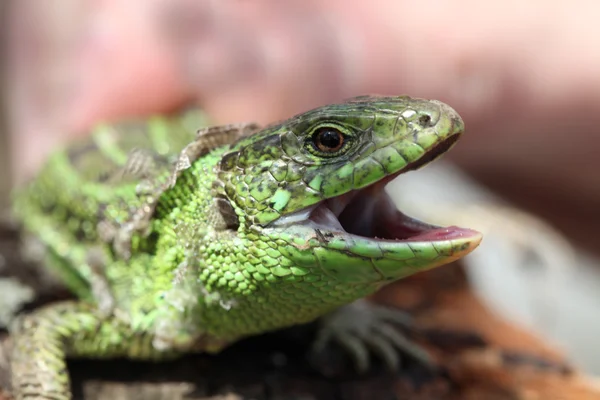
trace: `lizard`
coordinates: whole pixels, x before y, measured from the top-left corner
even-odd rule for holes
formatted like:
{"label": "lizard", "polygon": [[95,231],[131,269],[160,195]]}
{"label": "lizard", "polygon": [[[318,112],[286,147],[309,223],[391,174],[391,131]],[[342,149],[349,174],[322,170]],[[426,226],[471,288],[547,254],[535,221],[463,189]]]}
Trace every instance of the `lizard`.
{"label": "lizard", "polygon": [[351,353],[359,370],[367,369],[369,352],[379,353],[392,367],[397,364],[397,352],[427,360],[426,352],[406,339],[390,322],[407,321],[400,310],[387,309],[362,300],[385,285],[407,276],[460,259],[478,246],[482,234],[468,228],[435,226],[412,218],[397,210],[384,187],[398,175],[421,168],[446,153],[464,133],[464,122],[456,111],[441,101],[398,96],[361,96],[343,102],[326,105],[264,127],[251,123],[207,127],[194,134],[193,124],[200,124],[197,114],[189,113],[183,117],[155,116],[142,123],[101,124],[87,137],[53,153],[36,177],[16,191],[13,198],[14,213],[28,239],[42,247],[38,258],[74,292],[76,299],[52,303],[18,317],[11,328],[13,347],[11,358],[12,384],[16,399],[72,399],[66,363],[67,357],[124,358],[159,361],[194,352],[216,353],[242,338],[317,320],[323,321],[313,349],[320,349],[336,340]]}

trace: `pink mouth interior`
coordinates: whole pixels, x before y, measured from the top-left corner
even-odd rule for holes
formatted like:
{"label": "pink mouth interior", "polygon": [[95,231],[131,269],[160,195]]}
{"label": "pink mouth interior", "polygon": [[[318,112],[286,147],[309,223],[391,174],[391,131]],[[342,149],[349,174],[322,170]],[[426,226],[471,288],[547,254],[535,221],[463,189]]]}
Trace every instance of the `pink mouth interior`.
{"label": "pink mouth interior", "polygon": [[479,235],[479,232],[470,229],[462,228],[455,226],[449,226],[451,227],[446,227],[430,230],[405,239],[405,241],[435,241],[450,240],[459,239],[467,237],[471,237]]}
{"label": "pink mouth interior", "polygon": [[400,174],[419,168],[431,162],[444,153],[452,146],[459,135],[455,135],[441,142],[422,157],[396,173],[390,175],[371,185],[359,190],[354,190],[342,195],[328,199],[308,209],[280,218],[275,224],[282,225],[301,222],[309,224],[316,229],[332,232],[343,233],[383,241],[437,241],[450,240],[480,235],[475,231],[454,226],[442,227],[428,224],[412,218],[397,210],[396,206],[384,189],[387,184]]}
{"label": "pink mouth interior", "polygon": [[425,223],[410,217],[400,212],[382,187],[387,183],[383,181],[369,187],[327,200],[317,206],[310,214],[309,219],[315,224],[329,231],[345,232],[350,234],[379,240],[402,241],[434,241],[449,240],[479,235],[476,231],[455,226],[441,227]]}

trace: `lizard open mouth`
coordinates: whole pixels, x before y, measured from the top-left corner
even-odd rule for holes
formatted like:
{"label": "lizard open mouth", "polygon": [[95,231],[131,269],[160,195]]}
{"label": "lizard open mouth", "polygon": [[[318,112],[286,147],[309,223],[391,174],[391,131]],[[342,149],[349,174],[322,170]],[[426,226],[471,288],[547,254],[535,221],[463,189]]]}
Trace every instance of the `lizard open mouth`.
{"label": "lizard open mouth", "polygon": [[283,217],[276,221],[275,225],[285,225],[292,222],[306,224],[323,232],[333,232],[349,234],[376,240],[391,241],[433,241],[448,240],[473,235],[474,231],[453,226],[449,227],[442,227],[429,224],[410,217],[399,211],[393,201],[385,190],[385,186],[400,174],[417,169],[431,162],[447,151],[458,139],[459,135],[454,135],[443,141],[430,150],[422,157],[398,171],[364,188],[346,193],[323,201],[305,210]]}

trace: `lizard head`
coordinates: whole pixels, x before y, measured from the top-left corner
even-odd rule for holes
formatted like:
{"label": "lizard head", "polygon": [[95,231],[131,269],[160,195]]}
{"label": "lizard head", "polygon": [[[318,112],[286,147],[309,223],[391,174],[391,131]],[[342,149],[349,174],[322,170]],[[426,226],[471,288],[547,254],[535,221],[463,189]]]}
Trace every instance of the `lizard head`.
{"label": "lizard head", "polygon": [[278,277],[301,281],[322,279],[314,275],[320,274],[333,281],[377,286],[423,270],[451,262],[471,252],[481,241],[481,234],[470,229],[434,226],[411,218],[399,211],[384,189],[387,183],[400,174],[423,167],[449,150],[465,131],[463,121],[453,109],[439,101],[397,97],[372,97],[364,96],[342,103],[318,108],[266,128],[257,134],[240,140],[223,157],[219,166],[219,180],[222,195],[232,203],[246,237],[270,244],[274,248],[271,273]]}

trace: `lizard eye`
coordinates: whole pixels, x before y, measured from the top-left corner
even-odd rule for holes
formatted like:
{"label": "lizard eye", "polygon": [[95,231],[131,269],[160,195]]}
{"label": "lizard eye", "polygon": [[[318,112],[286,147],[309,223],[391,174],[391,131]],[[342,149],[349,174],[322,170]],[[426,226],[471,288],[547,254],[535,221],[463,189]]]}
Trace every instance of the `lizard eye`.
{"label": "lizard eye", "polygon": [[312,138],[314,144],[317,149],[323,152],[332,153],[336,152],[341,149],[344,144],[345,140],[344,134],[338,130],[334,128],[330,127],[324,127],[315,131]]}

